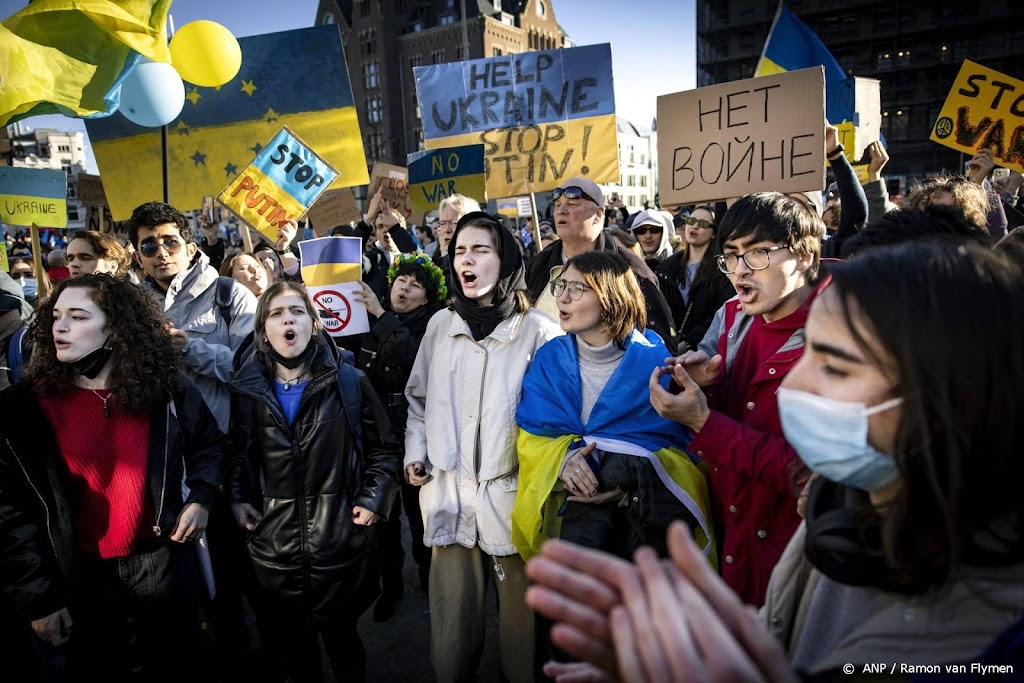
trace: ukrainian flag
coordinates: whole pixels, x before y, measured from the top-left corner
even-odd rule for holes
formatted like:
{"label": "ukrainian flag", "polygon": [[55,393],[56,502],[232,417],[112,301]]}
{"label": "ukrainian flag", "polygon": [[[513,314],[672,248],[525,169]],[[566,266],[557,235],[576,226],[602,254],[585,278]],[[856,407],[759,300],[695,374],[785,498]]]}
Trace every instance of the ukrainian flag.
{"label": "ukrainian flag", "polygon": [[357,281],[361,276],[362,242],[360,238],[333,236],[304,241],[299,243],[302,264],[301,273],[304,285],[308,287],[317,287]]}
{"label": "ukrainian flag", "polygon": [[765,76],[817,66],[824,66],[826,85],[826,118],[834,124],[853,119],[852,105],[844,90],[847,77],[844,71],[815,33],[794,14],[784,3],[780,3],[761,56],[754,73],[755,77]]}
{"label": "ukrainian flag", "polygon": [[[178,119],[168,125],[168,152],[170,203],[184,210],[200,207],[203,195],[218,195],[284,125],[340,172],[334,188],[368,184],[367,168],[355,108],[338,27],[333,25],[240,38],[242,61],[239,73],[228,83],[212,89],[187,85],[185,106]],[[163,197],[160,131],[141,127],[120,116],[86,122],[113,218],[124,221],[139,204]]]}
{"label": "ukrainian flag", "polygon": [[71,117],[107,116],[118,107],[121,83],[143,56],[162,63],[171,61],[164,29],[171,0],[36,0],[0,24],[0,127],[36,115],[61,114]]}
{"label": "ukrainian flag", "polygon": [[538,553],[544,539],[558,536],[561,521],[556,512],[567,494],[555,491],[561,463],[571,443],[580,439],[608,452],[647,459],[663,483],[698,521],[695,537],[712,562],[716,561],[709,494],[704,472],[683,450],[693,438],[690,429],[659,416],[650,403],[648,380],[653,369],[663,363],[668,351],[658,335],[648,330],[642,334],[635,330],[627,340],[624,356],[596,402],[586,425],[581,423],[582,391],[575,336],[569,335],[553,339],[539,349],[524,378],[522,398],[517,412],[519,473],[517,497],[511,520],[512,541],[525,560]]}

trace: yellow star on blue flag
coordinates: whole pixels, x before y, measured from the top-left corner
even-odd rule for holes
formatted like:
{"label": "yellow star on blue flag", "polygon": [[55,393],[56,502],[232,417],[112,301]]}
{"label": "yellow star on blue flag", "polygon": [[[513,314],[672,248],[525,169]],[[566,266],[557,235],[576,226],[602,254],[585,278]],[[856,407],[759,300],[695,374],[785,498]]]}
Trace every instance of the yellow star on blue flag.
{"label": "yellow star on blue flag", "polygon": [[[337,26],[325,26],[240,38],[242,65],[236,77],[219,89],[204,89],[196,105],[187,108],[188,121],[181,134],[168,137],[170,203],[183,210],[201,207],[203,195],[217,195],[225,188],[228,163],[243,166],[285,125],[340,172],[332,187],[346,187],[365,184],[369,181],[352,91]],[[85,121],[115,221],[128,218],[136,206],[162,196],[160,131],[135,125],[123,117],[118,116]],[[170,123],[169,130],[178,130],[180,119]]]}

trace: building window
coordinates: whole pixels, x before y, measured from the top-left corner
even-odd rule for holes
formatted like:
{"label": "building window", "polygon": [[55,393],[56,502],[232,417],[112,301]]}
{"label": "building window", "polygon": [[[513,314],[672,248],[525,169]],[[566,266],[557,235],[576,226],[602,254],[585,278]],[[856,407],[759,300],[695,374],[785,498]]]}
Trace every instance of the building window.
{"label": "building window", "polygon": [[58,145],[58,152],[66,152],[70,153],[71,149],[70,150],[70,145]]}
{"label": "building window", "polygon": [[911,52],[908,48],[908,50],[901,50],[896,53],[897,57],[897,61],[898,65],[902,66],[906,66],[910,64],[910,58]]}
{"label": "building window", "polygon": [[647,187],[647,177],[643,175],[642,174],[639,178],[639,183],[640,187]]}
{"label": "building window", "polygon": [[410,58],[410,67],[414,68],[417,67],[422,66],[422,57],[419,55],[415,55]]}
{"label": "building window", "polygon": [[641,165],[645,163],[645,155],[642,153],[641,153],[639,158],[639,162]]}
{"label": "building window", "polygon": [[546,13],[546,3],[542,0],[538,0],[536,4],[536,12],[538,17],[544,17]]}
{"label": "building window", "polygon": [[439,19],[439,24],[441,26],[454,24],[455,20],[454,14],[444,14]]}
{"label": "building window", "polygon": [[366,99],[367,120],[371,123],[379,123],[382,118],[382,98],[377,96]]}
{"label": "building window", "polygon": [[364,56],[375,53],[376,33],[375,28],[369,28],[360,32],[361,45]]}
{"label": "building window", "polygon": [[892,61],[891,58],[892,56],[890,52],[878,52],[876,62],[876,68],[881,69],[891,68]]}
{"label": "building window", "polygon": [[502,50],[500,47],[496,46],[494,47],[493,48],[493,56],[502,56]]}
{"label": "building window", "polygon": [[627,178],[627,183],[625,183],[629,186],[635,186],[636,184],[635,176],[631,174]]}
{"label": "building window", "polygon": [[362,67],[364,89],[369,90],[379,87],[379,82],[378,63],[375,61],[364,63]]}
{"label": "building window", "polygon": [[910,109],[897,109],[894,116],[890,116],[892,126],[893,138],[897,140],[904,140],[909,137],[910,119]]}
{"label": "building window", "polygon": [[456,47],[456,61],[459,61],[463,59],[463,49],[461,45],[460,45]]}
{"label": "building window", "polygon": [[395,12],[400,14],[405,12],[407,8],[406,4],[406,0],[395,0],[394,4]]}
{"label": "building window", "polygon": [[424,30],[426,26],[425,22],[421,20],[417,20],[411,24],[411,32],[416,33],[414,32],[419,32]]}
{"label": "building window", "polygon": [[443,48],[436,50],[432,51],[431,56],[432,64],[440,64],[445,62],[445,53]]}
{"label": "building window", "polygon": [[332,14],[328,13],[322,17],[322,25],[333,25],[336,23],[336,19]]}
{"label": "building window", "polygon": [[414,133],[418,149],[422,151],[425,147],[424,142],[424,138],[422,129],[417,127],[414,131]]}

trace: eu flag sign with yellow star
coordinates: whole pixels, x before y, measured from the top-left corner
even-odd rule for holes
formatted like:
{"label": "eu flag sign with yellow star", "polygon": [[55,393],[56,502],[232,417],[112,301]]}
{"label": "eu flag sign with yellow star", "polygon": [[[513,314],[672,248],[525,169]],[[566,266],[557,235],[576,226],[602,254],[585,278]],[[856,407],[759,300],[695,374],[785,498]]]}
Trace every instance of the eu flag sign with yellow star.
{"label": "eu flag sign with yellow star", "polygon": [[[168,125],[169,202],[184,211],[200,207],[204,195],[216,195],[285,125],[339,172],[332,186],[337,188],[367,184],[369,179],[348,72],[338,27],[333,25],[239,38],[243,65],[233,80],[215,89],[186,85],[186,102],[178,119]],[[160,130],[141,127],[120,116],[85,121],[115,221],[127,219],[136,205],[163,198]]]}

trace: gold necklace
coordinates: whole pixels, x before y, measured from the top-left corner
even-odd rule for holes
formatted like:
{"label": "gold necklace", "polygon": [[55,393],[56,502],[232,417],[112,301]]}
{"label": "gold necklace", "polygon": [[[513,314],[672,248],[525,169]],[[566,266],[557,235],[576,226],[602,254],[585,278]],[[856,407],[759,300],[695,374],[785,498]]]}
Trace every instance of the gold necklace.
{"label": "gold necklace", "polygon": [[93,393],[102,400],[103,404],[103,410],[105,418],[110,418],[111,416],[110,410],[108,402],[112,397],[112,393],[108,390],[108,394],[106,397],[102,396],[99,392],[89,387],[84,387]]}

